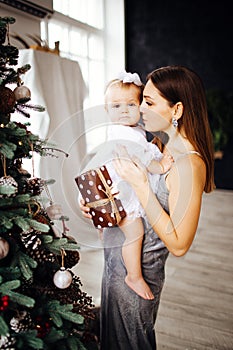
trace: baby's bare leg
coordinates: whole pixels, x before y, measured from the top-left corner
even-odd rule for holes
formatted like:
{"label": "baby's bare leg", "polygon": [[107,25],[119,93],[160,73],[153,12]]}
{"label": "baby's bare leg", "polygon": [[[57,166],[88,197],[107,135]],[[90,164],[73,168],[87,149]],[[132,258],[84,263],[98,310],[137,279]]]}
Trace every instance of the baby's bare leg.
{"label": "baby's bare leg", "polygon": [[126,239],[122,248],[122,254],[123,258],[127,271],[127,275],[125,279],[126,284],[140,296],[145,299],[154,299],[154,296],[150,289],[148,285],[145,281],[142,275],[141,262],[141,254],[142,244],[144,229],[141,218],[131,219],[127,217],[122,220],[119,226],[125,235]]}

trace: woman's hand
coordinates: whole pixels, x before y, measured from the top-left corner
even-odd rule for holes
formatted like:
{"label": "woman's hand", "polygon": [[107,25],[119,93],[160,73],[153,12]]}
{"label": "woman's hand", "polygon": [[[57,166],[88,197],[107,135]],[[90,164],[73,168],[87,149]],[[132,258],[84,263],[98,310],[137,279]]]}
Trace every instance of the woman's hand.
{"label": "woman's hand", "polygon": [[80,204],[79,202],[81,213],[82,211],[82,215],[86,218],[91,219],[92,217],[90,213],[88,212],[90,212],[90,208],[85,205],[85,201],[82,199],[80,199]]}
{"label": "woman's hand", "polygon": [[117,151],[115,152],[114,157],[113,164],[116,171],[121,178],[127,182],[135,189],[142,186],[143,184],[148,182],[147,173],[146,169],[142,164],[139,159],[135,157],[131,158],[127,151],[125,147],[121,145],[119,145]]}

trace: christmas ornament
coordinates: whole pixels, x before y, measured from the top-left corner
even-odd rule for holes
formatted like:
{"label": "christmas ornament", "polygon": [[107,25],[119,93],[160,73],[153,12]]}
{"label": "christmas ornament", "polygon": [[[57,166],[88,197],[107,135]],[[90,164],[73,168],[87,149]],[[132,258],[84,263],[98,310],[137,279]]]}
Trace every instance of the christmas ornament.
{"label": "christmas ornament", "polygon": [[40,195],[43,190],[44,182],[45,181],[40,178],[36,178],[36,177],[29,179],[27,182],[27,190],[31,192],[33,196],[35,196]]}
{"label": "christmas ornament", "polygon": [[40,338],[44,338],[49,332],[51,328],[51,325],[49,321],[47,320],[46,320],[40,316],[37,316],[36,319],[36,327],[35,327],[37,331],[37,336]]}
{"label": "christmas ornament", "polygon": [[[80,255],[78,251],[79,250],[67,250],[66,253],[66,268],[71,268],[77,264],[79,264],[78,263],[80,259]],[[63,233],[62,237],[65,238],[67,238],[68,242],[73,243],[77,243],[74,237],[70,236],[67,236],[67,235]],[[61,265],[62,262],[62,257],[60,256],[58,256],[58,260]]]}
{"label": "christmas ornament", "polygon": [[21,233],[21,239],[25,247],[25,248],[29,248],[33,250],[38,249],[38,248],[41,244],[41,241],[39,237],[38,236],[38,232],[31,229],[32,230],[25,231]]}
{"label": "christmas ornament", "polygon": [[0,311],[5,311],[8,307],[9,303],[9,299],[10,300],[8,295],[4,295],[6,296],[2,296],[0,299]]}
{"label": "christmas ornament", "polygon": [[47,214],[46,210],[42,209],[40,206],[39,209],[33,214],[33,218],[37,221],[43,224],[52,225],[53,225],[53,222],[52,222]]}
{"label": "christmas ornament", "polygon": [[49,206],[46,209],[46,211],[48,215],[51,220],[55,220],[60,219],[63,214],[62,211],[61,205],[57,204],[53,204]]}
{"label": "christmas ornament", "polygon": [[9,335],[5,336],[1,335],[0,338],[0,349],[3,350],[3,349],[10,350],[15,350],[14,344],[16,343],[16,339],[12,336]]}
{"label": "christmas ornament", "polygon": [[[78,251],[66,251],[66,268],[70,268],[74,267],[78,263],[80,259],[80,255]],[[60,256],[58,257],[59,263],[61,263],[61,259]]]}
{"label": "christmas ornament", "polygon": [[25,311],[20,311],[22,312],[18,312],[17,316],[13,317],[10,321],[10,323],[11,329],[17,333],[24,332],[28,330],[31,327],[32,323],[32,319],[29,313]]}
{"label": "christmas ornament", "polygon": [[[13,187],[15,190],[16,191],[12,194],[7,195],[7,194],[4,196],[8,197],[10,197],[16,194],[18,190],[18,184],[13,177],[9,176],[4,176],[0,178],[0,186],[5,186],[6,188],[9,187]],[[1,195],[3,196],[5,195]]]}
{"label": "christmas ornament", "polygon": [[29,251],[29,254],[33,259],[34,260],[40,263],[50,262],[54,262],[55,261],[55,257],[54,254],[49,251],[45,249],[36,249],[38,250],[33,250]]}
{"label": "christmas ornament", "polygon": [[22,85],[15,87],[14,92],[15,99],[19,104],[28,102],[31,98],[31,91],[26,86]]}
{"label": "christmas ornament", "polygon": [[56,272],[54,276],[53,281],[56,287],[63,289],[68,288],[72,282],[72,279],[73,277],[70,271],[66,270],[66,269],[64,266],[64,255],[66,254],[64,250],[64,249],[61,250],[62,260],[62,265],[60,269]]}
{"label": "christmas ornament", "polygon": [[0,45],[4,44],[6,36],[7,31],[6,27],[0,27]]}
{"label": "christmas ornament", "polygon": [[12,112],[13,112],[13,108],[16,102],[14,92],[10,89],[4,86],[1,86],[0,84],[0,114],[6,114]]}
{"label": "christmas ornament", "polygon": [[50,262],[54,262],[55,260],[55,255],[51,252],[48,250],[41,247],[41,242],[40,236],[43,234],[39,231],[37,231],[33,229],[30,230],[26,231],[25,231],[21,233],[21,240],[25,247],[27,251],[27,254],[36,261],[40,263]]}
{"label": "christmas ornament", "polygon": [[0,259],[3,259],[8,255],[9,251],[9,245],[8,241],[1,237],[0,238]]}
{"label": "christmas ornament", "polygon": [[55,286],[61,289],[64,289],[69,287],[72,281],[72,276],[71,272],[65,269],[65,267],[61,267],[55,274],[53,279]]}

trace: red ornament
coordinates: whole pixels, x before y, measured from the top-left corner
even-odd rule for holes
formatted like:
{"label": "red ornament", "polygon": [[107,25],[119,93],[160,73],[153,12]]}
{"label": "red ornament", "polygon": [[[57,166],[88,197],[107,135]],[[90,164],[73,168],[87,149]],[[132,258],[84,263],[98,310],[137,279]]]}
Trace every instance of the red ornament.
{"label": "red ornament", "polygon": [[9,296],[7,295],[3,296],[2,296],[0,300],[0,311],[4,311],[8,308],[9,302]]}
{"label": "red ornament", "polygon": [[35,327],[37,331],[37,337],[40,338],[44,338],[49,332],[51,328],[51,325],[49,321],[48,320],[44,320],[41,316],[37,316],[39,317],[36,317],[36,327]]}

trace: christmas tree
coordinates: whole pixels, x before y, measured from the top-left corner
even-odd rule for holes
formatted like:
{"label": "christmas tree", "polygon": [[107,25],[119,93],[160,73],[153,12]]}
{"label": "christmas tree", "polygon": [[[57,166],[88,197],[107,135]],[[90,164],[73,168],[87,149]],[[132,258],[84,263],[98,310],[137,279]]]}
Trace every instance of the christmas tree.
{"label": "christmas tree", "polygon": [[97,348],[94,338],[88,330],[89,321],[93,315],[93,309],[92,298],[82,291],[80,278],[75,275],[71,269],[79,260],[78,244],[73,237],[67,235],[66,217],[61,215],[64,230],[59,234],[54,226],[55,212],[56,207],[49,196],[48,186],[51,181],[32,176],[29,172],[23,169],[23,159],[32,159],[35,152],[43,156],[52,156],[55,152],[49,148],[46,142],[28,130],[31,123],[12,121],[12,113],[18,112],[26,118],[30,118],[29,109],[44,111],[43,107],[30,104],[30,90],[23,84],[22,77],[30,68],[30,64],[16,69],[19,53],[18,49],[10,44],[9,37],[9,25],[15,22],[14,18],[8,17],[0,18],[0,166],[0,349],[72,349],[70,350]]}

